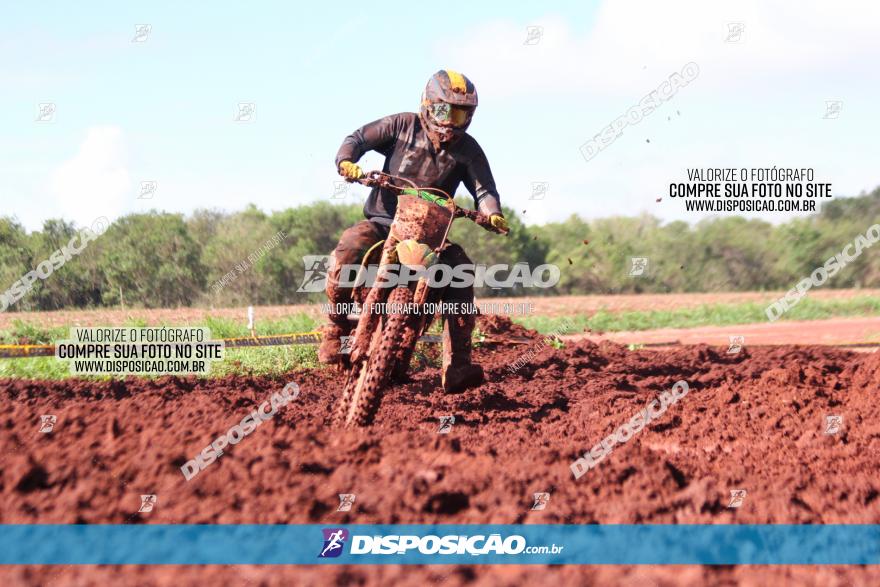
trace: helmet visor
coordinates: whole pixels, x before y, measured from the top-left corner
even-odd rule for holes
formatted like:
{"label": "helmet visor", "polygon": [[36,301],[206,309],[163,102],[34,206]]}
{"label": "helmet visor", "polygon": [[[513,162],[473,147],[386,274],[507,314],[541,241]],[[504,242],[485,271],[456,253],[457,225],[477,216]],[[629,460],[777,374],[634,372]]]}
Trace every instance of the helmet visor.
{"label": "helmet visor", "polygon": [[449,126],[459,128],[466,126],[470,120],[473,110],[472,108],[461,107],[452,105],[445,102],[437,102],[429,105],[427,110],[433,121],[442,126]]}

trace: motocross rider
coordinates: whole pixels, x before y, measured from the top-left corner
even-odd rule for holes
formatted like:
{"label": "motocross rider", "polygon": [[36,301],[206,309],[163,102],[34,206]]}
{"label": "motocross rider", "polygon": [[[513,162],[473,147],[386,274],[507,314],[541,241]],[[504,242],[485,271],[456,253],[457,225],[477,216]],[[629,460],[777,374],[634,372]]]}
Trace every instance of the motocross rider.
{"label": "motocross rider", "polygon": [[[501,231],[509,230],[502,213],[499,195],[486,157],[476,140],[466,133],[478,103],[477,92],[472,82],[462,74],[451,70],[440,70],[430,78],[423,93],[419,113],[398,113],[367,124],[346,137],[337,153],[336,162],[338,173],[349,180],[359,179],[365,175],[356,162],[368,151],[373,150],[386,156],[383,172],[409,179],[418,186],[438,188],[452,195],[462,182],[472,196],[479,211],[489,216],[493,227]],[[362,209],[366,219],[345,230],[333,254],[335,260],[328,275],[326,290],[330,303],[329,324],[324,327],[318,360],[327,364],[343,362],[346,355],[340,355],[340,337],[348,335],[352,328],[345,315],[331,313],[338,307],[347,307],[352,300],[352,289],[338,285],[341,265],[360,263],[363,256],[371,246],[387,237],[396,210],[397,196],[390,190],[374,186]],[[476,323],[474,313],[444,315],[443,340],[442,383],[445,392],[456,392],[483,383],[483,368],[471,362],[471,335]],[[472,263],[460,246],[449,243],[441,253],[440,261],[453,266]],[[473,287],[447,289],[442,296],[445,303],[472,304],[474,297]]]}

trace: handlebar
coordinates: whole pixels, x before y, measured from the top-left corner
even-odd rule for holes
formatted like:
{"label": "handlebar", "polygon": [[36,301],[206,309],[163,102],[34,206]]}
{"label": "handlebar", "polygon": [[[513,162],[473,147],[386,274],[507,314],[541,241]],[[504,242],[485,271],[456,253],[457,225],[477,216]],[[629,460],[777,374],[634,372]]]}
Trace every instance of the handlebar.
{"label": "handlebar", "polygon": [[490,216],[476,210],[471,210],[457,205],[449,194],[437,188],[422,188],[406,178],[391,175],[383,172],[374,170],[366,173],[362,178],[356,179],[345,178],[347,182],[359,183],[368,187],[377,187],[389,189],[400,194],[406,189],[394,184],[395,180],[407,183],[409,188],[417,191],[432,192],[439,192],[446,200],[446,206],[451,208],[455,218],[467,218],[488,231],[505,236],[509,236],[509,231],[501,231],[491,224]]}
{"label": "handlebar", "polygon": [[[395,177],[383,172],[374,170],[364,174],[364,176],[358,179],[354,179],[346,178],[346,181],[353,183],[359,183],[368,187],[382,187],[402,189],[392,184],[391,181]],[[406,181],[411,184],[411,187],[417,187],[413,183],[403,178],[398,178],[403,181]]]}

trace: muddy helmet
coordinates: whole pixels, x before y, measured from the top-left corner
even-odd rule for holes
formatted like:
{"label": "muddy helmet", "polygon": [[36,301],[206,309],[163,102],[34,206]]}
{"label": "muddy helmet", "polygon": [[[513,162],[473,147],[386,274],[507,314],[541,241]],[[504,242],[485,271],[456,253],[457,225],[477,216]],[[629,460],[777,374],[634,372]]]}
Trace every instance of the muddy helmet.
{"label": "muddy helmet", "polygon": [[470,123],[478,102],[476,88],[470,80],[460,73],[450,70],[440,70],[430,78],[422,95],[420,118],[435,146],[439,143],[448,143],[464,134]]}

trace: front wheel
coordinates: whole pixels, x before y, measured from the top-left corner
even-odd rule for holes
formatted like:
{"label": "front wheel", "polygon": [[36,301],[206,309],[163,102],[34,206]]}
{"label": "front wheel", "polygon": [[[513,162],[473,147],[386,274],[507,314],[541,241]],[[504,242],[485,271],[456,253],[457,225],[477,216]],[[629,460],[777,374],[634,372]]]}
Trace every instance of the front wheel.
{"label": "front wheel", "polygon": [[413,292],[407,288],[396,288],[387,300],[390,311],[382,322],[381,331],[372,339],[366,359],[353,367],[337,408],[337,418],[344,427],[366,426],[371,423],[380,404],[382,393],[390,381],[401,354],[408,356],[405,349],[400,348],[401,342],[410,340],[412,336],[407,336],[407,330],[412,327],[412,322],[409,318],[408,309],[413,299]]}

